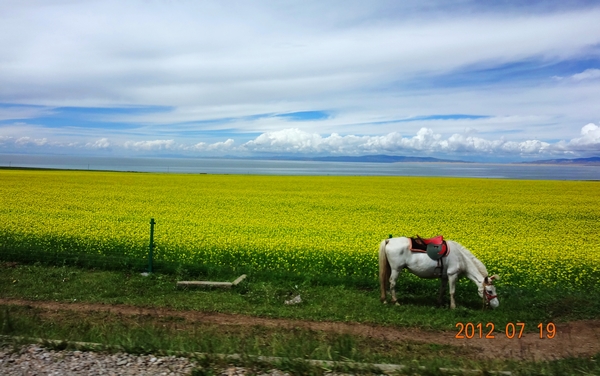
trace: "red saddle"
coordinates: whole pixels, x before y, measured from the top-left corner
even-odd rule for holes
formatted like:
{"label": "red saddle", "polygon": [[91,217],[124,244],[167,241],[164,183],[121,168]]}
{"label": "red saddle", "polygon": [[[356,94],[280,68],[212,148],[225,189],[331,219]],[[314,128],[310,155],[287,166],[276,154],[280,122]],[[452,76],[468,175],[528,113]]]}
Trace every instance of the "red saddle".
{"label": "red saddle", "polygon": [[443,257],[448,255],[449,251],[446,241],[444,241],[442,235],[426,239],[424,239],[417,235],[417,236],[413,238],[409,238],[411,242],[409,249],[413,252],[427,253],[429,257],[434,260],[438,260]]}
{"label": "red saddle", "polygon": [[419,237],[417,238],[421,240],[426,244],[430,244],[439,245],[443,244],[444,240],[442,235],[440,235],[438,236],[426,239],[423,239]]}

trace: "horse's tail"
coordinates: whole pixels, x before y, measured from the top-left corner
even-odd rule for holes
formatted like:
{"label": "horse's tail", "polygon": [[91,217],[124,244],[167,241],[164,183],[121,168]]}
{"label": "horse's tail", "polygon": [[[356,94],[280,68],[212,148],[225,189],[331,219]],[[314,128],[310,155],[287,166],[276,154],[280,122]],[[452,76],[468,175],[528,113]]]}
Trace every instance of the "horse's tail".
{"label": "horse's tail", "polygon": [[381,302],[386,303],[386,295],[387,287],[389,280],[391,272],[391,268],[388,262],[385,248],[389,240],[386,239],[381,242],[379,249],[379,271],[380,293],[380,298]]}

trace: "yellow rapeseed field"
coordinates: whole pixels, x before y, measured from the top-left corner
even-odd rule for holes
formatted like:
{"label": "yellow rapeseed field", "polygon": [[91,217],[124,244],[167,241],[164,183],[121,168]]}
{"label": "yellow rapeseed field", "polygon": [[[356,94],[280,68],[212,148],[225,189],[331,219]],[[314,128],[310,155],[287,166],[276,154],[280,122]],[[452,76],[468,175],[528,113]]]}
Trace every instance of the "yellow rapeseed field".
{"label": "yellow rapeseed field", "polygon": [[595,182],[403,177],[344,177],[189,175],[99,172],[0,170],[0,255],[6,259],[11,252],[31,252],[37,255],[66,253],[112,255],[119,254],[143,258],[147,255],[150,217],[155,219],[156,258],[160,260],[216,266],[225,265],[317,275],[330,273],[340,276],[376,276],[378,244],[387,235],[428,237],[441,234],[464,245],[485,263],[490,273],[501,274],[504,283],[516,286],[560,285],[581,290],[600,277],[600,182]]}

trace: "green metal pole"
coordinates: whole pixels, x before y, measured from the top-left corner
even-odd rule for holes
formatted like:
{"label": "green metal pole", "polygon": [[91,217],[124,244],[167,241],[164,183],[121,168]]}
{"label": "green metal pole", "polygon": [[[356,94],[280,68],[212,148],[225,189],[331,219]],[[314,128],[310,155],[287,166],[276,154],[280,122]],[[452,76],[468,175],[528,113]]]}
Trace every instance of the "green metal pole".
{"label": "green metal pole", "polygon": [[151,273],[153,272],[153,251],[154,245],[153,241],[154,231],[154,226],[156,223],[153,218],[151,218],[150,225],[150,234],[149,255],[149,261],[148,272]]}

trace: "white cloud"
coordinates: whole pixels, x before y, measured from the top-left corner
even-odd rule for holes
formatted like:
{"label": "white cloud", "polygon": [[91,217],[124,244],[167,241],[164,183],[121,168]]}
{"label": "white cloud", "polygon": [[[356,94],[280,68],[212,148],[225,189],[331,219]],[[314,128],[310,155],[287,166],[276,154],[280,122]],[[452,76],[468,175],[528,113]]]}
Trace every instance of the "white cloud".
{"label": "white cloud", "polygon": [[519,153],[524,155],[529,154],[543,153],[549,149],[550,144],[536,140],[531,140],[520,142],[497,140],[490,141],[485,139],[466,135],[454,134],[446,140],[439,134],[428,128],[421,128],[414,137],[403,137],[398,133],[394,132],[383,136],[357,136],[353,135],[343,136],[336,134],[324,137],[318,134],[305,132],[295,128],[274,132],[268,132],[244,144],[243,148],[255,152],[288,153],[304,154],[317,153],[325,153],[337,155],[359,155],[375,153],[380,154],[388,153],[397,154],[407,153],[411,154],[424,153],[430,154],[441,153],[451,154],[470,153],[488,154],[497,153]]}
{"label": "white cloud", "polygon": [[233,139],[229,139],[224,142],[219,142],[208,145],[207,150],[212,151],[219,151],[232,150],[235,143]]}
{"label": "white cloud", "polygon": [[[566,78],[572,81],[578,82],[583,81],[592,80],[600,78],[600,69],[590,68],[582,72],[574,74]],[[558,81],[562,81],[565,80],[565,77],[561,76],[554,76],[551,78]]]}
{"label": "white cloud", "polygon": [[581,133],[585,138],[590,138],[596,141],[600,139],[600,127],[592,123],[589,123],[582,128]]}
{"label": "white cloud", "polygon": [[235,141],[232,139],[228,139],[224,142],[218,142],[210,144],[203,142],[198,143],[190,147],[182,146],[182,149],[188,151],[202,152],[227,151],[235,151],[235,145],[234,147]]}
{"label": "white cloud", "polygon": [[600,69],[588,69],[578,74],[574,74],[572,77],[574,80],[579,81],[585,80],[596,79],[600,78]]}
{"label": "white cloud", "polygon": [[241,146],[245,149],[255,152],[306,154],[356,155],[373,154],[393,154],[430,155],[439,154],[460,156],[461,155],[493,155],[516,156],[549,155],[583,150],[600,152],[600,128],[594,124],[588,124],[582,128],[582,137],[573,139],[567,143],[561,142],[553,144],[539,140],[509,141],[504,139],[488,140],[481,137],[472,136],[473,130],[467,129],[466,134],[453,134],[446,139],[440,134],[428,128],[421,128],[414,137],[403,137],[398,133],[394,132],[381,136],[357,136],[353,135],[341,136],[335,133],[325,137],[315,133],[305,132],[296,128],[273,132],[267,132]]}
{"label": "white cloud", "polygon": [[448,150],[455,152],[462,152],[477,153],[490,154],[500,149],[503,145],[506,146],[506,143],[502,140],[497,140],[489,141],[482,138],[468,135],[472,132],[467,132],[464,134],[454,134],[447,139],[446,143]]}
{"label": "white cloud", "polygon": [[278,131],[263,133],[254,140],[247,142],[244,146],[247,150],[262,152],[320,152],[323,143],[323,139],[320,135],[308,133],[295,128]]}
{"label": "white cloud", "polygon": [[34,139],[30,137],[21,137],[15,140],[15,144],[19,146],[43,146],[47,144],[48,144],[48,140],[45,138],[38,139]]}
{"label": "white cloud", "polygon": [[123,146],[125,149],[129,149],[137,151],[158,151],[176,149],[176,144],[174,140],[153,140],[151,141],[129,141],[125,142]]}
{"label": "white cloud", "polygon": [[111,144],[107,138],[102,138],[98,140],[92,143],[93,142],[86,143],[86,147],[94,149],[107,149],[111,147]]}
{"label": "white cloud", "polygon": [[13,142],[13,137],[0,135],[0,146],[4,145],[8,145],[8,144]]}
{"label": "white cloud", "polygon": [[600,127],[593,123],[589,123],[582,128],[581,133],[581,137],[576,138],[571,140],[565,144],[561,144],[560,147],[569,150],[577,152],[587,151],[591,151],[600,154]]}

